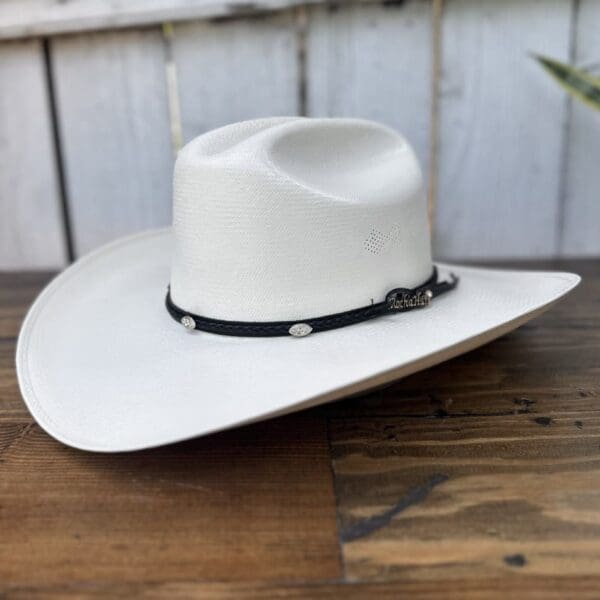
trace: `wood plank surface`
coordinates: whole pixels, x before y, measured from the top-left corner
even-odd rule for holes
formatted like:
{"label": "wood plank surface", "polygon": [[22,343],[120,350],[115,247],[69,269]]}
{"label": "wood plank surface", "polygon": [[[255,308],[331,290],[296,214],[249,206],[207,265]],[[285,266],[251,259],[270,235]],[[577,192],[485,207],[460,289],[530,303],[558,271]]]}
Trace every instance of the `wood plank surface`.
{"label": "wood plank surface", "polygon": [[22,400],[18,387],[15,369],[15,345],[19,330],[28,308],[44,285],[50,280],[52,274],[44,272],[22,272],[4,273],[0,272],[0,422],[10,422],[14,424],[31,423],[31,418]]}
{"label": "wood plank surface", "polygon": [[[600,161],[600,113],[578,102],[571,102],[570,107],[572,112],[568,132],[568,144],[566,156],[566,183],[562,209],[563,226],[561,233],[560,255],[600,255],[600,181],[598,165]],[[580,0],[575,31],[575,53],[574,60],[577,66],[588,69],[600,77],[600,3],[595,0]]]}
{"label": "wood plank surface", "polygon": [[415,150],[426,173],[430,154],[428,149],[431,97],[430,91],[431,31],[429,2],[415,1],[386,5],[362,6],[351,4],[312,8],[308,12],[309,17],[306,41],[306,75],[308,116],[359,117],[383,122],[405,135]]}
{"label": "wood plank surface", "polygon": [[[167,21],[180,21],[197,19],[233,18],[260,14],[305,4],[319,4],[325,0],[255,0],[251,2],[244,0],[154,0],[150,3],[146,0],[87,0],[83,2],[59,0],[4,0],[0,4],[0,39],[7,39],[90,30],[109,29],[155,24]],[[350,0],[363,3],[376,0]]]}
{"label": "wood plank surface", "polygon": [[566,98],[531,56],[532,52],[545,54],[564,61],[569,61],[571,2],[548,0],[544,2],[453,0],[445,5],[442,27],[442,75],[439,104],[440,112],[438,175],[435,222],[435,250],[440,257],[459,258],[554,256],[558,251],[562,165],[565,139],[564,134],[567,104]]}
{"label": "wood plank surface", "polygon": [[503,579],[518,574],[542,578],[559,574],[591,577],[600,573],[600,366],[600,318],[595,307],[600,297],[599,265],[590,263],[581,289],[544,316],[485,347],[401,381],[393,387],[356,400],[336,405],[330,428],[346,578],[364,580],[395,578],[426,581],[436,578],[451,580]]}
{"label": "wood plank surface", "polygon": [[528,266],[574,270],[585,277],[580,287],[542,317],[484,347],[368,394],[251,426],[155,450],[117,455],[90,454],[64,447],[44,434],[19,404],[12,364],[15,336],[27,306],[48,274],[0,274],[0,598],[108,597],[113,598],[266,598],[410,597],[423,598],[596,598],[600,590],[600,351],[600,264],[593,260]]}
{"label": "wood plank surface", "polygon": [[171,147],[163,40],[159,30],[145,30],[93,34],[55,38],[51,43],[53,69],[57,94],[57,104],[75,252],[78,256],[114,238],[135,231],[169,224],[171,217],[171,184],[173,156]]}
{"label": "wood plank surface", "polygon": [[1,423],[0,508],[0,593],[64,585],[83,588],[108,582],[121,584],[190,581],[294,581],[307,583],[340,578],[340,569],[325,421],[309,414],[291,419],[281,419],[150,452],[116,455],[83,453],[60,445],[34,425]]}
{"label": "wood plank surface", "polygon": [[31,588],[14,589],[5,597],[11,600],[50,600],[64,598],[110,598],[114,600],[130,600],[134,598],[153,599],[194,600],[198,598],[213,600],[263,600],[273,598],[356,600],[375,598],[395,600],[399,598],[423,598],[429,600],[505,600],[509,598],[531,598],[542,600],[564,600],[570,598],[597,600],[600,578],[549,576],[541,585],[539,579],[516,575],[499,580],[444,581],[437,579],[429,581],[392,580],[388,581],[366,582],[355,581],[346,583],[332,581],[307,584],[244,582],[240,583],[183,581],[174,583],[122,584],[69,584]]}
{"label": "wood plank surface", "polygon": [[[439,258],[596,255],[600,254],[598,172],[600,115],[568,98],[528,54],[536,51],[598,71],[600,6],[597,0],[480,2],[476,0],[448,0],[444,6],[441,55],[439,154],[436,164],[430,163],[431,55],[433,45],[430,1],[384,2],[352,0],[298,8],[295,0],[267,0],[256,3],[205,0],[108,1],[10,0],[0,4],[0,38],[157,23],[164,20],[205,19],[175,25],[173,37],[167,42],[158,28],[54,37],[48,42],[57,107],[59,136],[76,257],[122,234],[170,223],[172,154],[166,77],[167,57],[173,57],[171,75],[178,89],[184,139],[235,120],[271,115],[307,113],[313,116],[358,116],[383,121],[406,135],[417,151],[425,173],[435,168],[434,250]],[[0,174],[0,269],[60,268],[67,262],[66,222],[63,214],[43,44],[39,39],[0,44],[0,148],[3,164]]]}
{"label": "wood plank surface", "polygon": [[61,202],[51,121],[50,107],[45,74],[43,48],[38,39],[20,42],[0,43],[0,154],[2,163],[0,169],[0,269],[60,268],[66,263],[66,247],[61,217]]}
{"label": "wood plank surface", "polygon": [[277,16],[221,22],[194,22],[175,26],[172,44],[172,53],[177,73],[183,136],[184,143],[211,129],[237,121],[253,118],[297,114],[299,109],[297,47],[297,37],[293,12],[287,12]]}

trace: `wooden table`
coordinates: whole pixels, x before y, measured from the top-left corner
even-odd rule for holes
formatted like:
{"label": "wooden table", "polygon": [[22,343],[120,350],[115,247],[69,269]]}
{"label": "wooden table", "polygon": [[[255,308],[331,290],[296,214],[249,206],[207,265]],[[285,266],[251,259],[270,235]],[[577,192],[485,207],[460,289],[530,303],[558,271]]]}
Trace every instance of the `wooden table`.
{"label": "wooden table", "polygon": [[483,348],[406,379],[386,389],[289,416],[156,450],[117,455],[88,454],[62,446],[34,425],[18,393],[13,363],[15,338],[26,307],[49,276],[45,274],[0,275],[0,598],[76,597],[223,598],[291,597],[296,598],[423,597],[430,598],[513,597],[565,598],[600,597],[600,266],[596,260],[542,266],[575,270],[585,276],[584,282],[569,298],[542,317]]}

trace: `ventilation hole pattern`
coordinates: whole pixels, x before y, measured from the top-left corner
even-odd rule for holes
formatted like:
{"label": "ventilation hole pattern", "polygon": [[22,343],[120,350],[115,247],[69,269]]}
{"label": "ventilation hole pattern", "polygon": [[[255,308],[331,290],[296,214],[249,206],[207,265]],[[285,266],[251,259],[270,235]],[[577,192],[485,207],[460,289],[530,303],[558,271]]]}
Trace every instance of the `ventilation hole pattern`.
{"label": "ventilation hole pattern", "polygon": [[364,242],[364,246],[367,251],[373,254],[379,254],[386,245],[386,236],[380,231],[374,228]]}
{"label": "ventilation hole pattern", "polygon": [[401,235],[401,229],[398,224],[394,224],[387,233],[383,233],[379,229],[373,228],[363,244],[366,251],[376,255],[381,253],[390,243],[394,244],[400,241]]}

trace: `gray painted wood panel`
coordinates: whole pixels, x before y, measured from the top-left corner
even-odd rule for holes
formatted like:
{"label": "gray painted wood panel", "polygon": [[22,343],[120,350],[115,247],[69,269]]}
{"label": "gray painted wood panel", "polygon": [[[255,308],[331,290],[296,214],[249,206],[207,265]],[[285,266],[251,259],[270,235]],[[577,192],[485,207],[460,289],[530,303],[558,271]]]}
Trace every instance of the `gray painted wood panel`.
{"label": "gray painted wood panel", "polygon": [[[564,255],[600,255],[600,112],[573,100],[566,158],[566,181],[563,214],[564,223],[562,232],[560,253]],[[600,75],[600,3],[596,0],[581,0],[576,27],[575,63],[579,66]]]}
{"label": "gray painted wood panel", "polygon": [[[69,28],[112,27],[197,16],[229,16],[238,9],[252,11],[254,17],[177,23],[168,42],[157,28],[57,37],[50,40],[68,199],[72,217],[75,251],[79,255],[121,234],[170,223],[172,158],[165,59],[171,57],[171,87],[178,92],[184,140],[231,121],[269,115],[297,114],[305,108],[311,116],[353,116],[380,120],[407,135],[428,173],[431,100],[431,2],[418,0],[387,6],[368,0],[258,14],[297,4],[296,0],[266,0],[261,5],[198,0],[158,0],[152,3],[94,0],[88,3],[30,0],[18,4],[10,0],[0,7],[22,21],[20,35],[40,31],[64,31]],[[568,97],[528,54],[534,51],[567,61],[571,43],[576,64],[600,72],[600,3],[596,0],[580,0],[577,20],[572,24],[572,3],[559,0],[490,2],[475,0],[445,0],[442,32],[438,138],[437,185],[434,244],[438,257],[463,258],[600,254],[600,115]],[[0,43],[0,268],[42,268],[63,266],[67,258],[45,66],[40,40]],[[177,94],[171,96],[171,118],[178,117]],[[6,33],[10,20],[0,23],[0,38]],[[306,105],[301,100],[302,84],[306,84]],[[301,28],[302,15],[307,15],[306,29]]]}
{"label": "gray painted wood panel", "polygon": [[557,92],[556,85],[528,54],[532,52],[550,55],[560,60],[568,60],[571,3],[560,0],[548,0],[544,2],[453,0],[446,5],[442,28],[442,69],[439,140],[439,176],[435,223],[435,249],[438,256],[451,258],[508,257],[553,255],[558,251],[559,212],[566,101],[564,96]]}
{"label": "gray painted wood panel", "polygon": [[341,116],[373,119],[384,123],[403,133],[414,147],[426,174],[429,157],[428,147],[431,99],[431,36],[429,3],[413,1],[404,4],[384,6],[366,6],[350,5],[333,8],[318,7],[309,9],[309,26],[307,34],[307,90],[308,110],[309,116]]}
{"label": "gray painted wood panel", "polygon": [[[0,5],[0,39],[5,39],[91,30],[112,29],[162,23],[166,21],[178,21],[196,19],[246,17],[305,4],[318,4],[325,0],[254,0],[250,3],[246,0],[154,0],[150,2],[146,0],[1,0]],[[351,0],[355,2],[372,2],[377,0]]]}
{"label": "gray painted wood panel", "polygon": [[19,42],[4,42],[0,46],[0,269],[27,269],[58,268],[66,263],[66,248],[61,220],[60,200],[43,57],[41,43],[37,40]]}
{"label": "gray painted wood panel", "polygon": [[181,116],[184,142],[204,132],[235,121],[268,116],[295,115],[298,111],[298,85],[297,40],[293,13],[287,12],[274,17],[218,22],[195,22],[175,26],[172,51],[177,70]]}
{"label": "gray painted wood panel", "polygon": [[173,160],[170,139],[163,41],[159,31],[147,30],[81,35],[53,39],[52,48],[61,138],[63,147],[68,198],[71,211],[75,252],[80,255],[118,236],[142,229],[169,224],[171,214],[171,180]]}

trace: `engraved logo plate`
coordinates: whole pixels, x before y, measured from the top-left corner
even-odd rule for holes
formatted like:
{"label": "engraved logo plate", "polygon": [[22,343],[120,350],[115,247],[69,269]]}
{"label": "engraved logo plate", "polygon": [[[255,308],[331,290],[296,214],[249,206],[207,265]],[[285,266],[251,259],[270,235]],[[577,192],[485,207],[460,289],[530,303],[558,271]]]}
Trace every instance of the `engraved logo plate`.
{"label": "engraved logo plate", "polygon": [[387,308],[391,311],[405,311],[417,308],[428,307],[433,296],[432,292],[430,290],[414,292],[410,290],[398,289],[389,293],[386,299]]}

